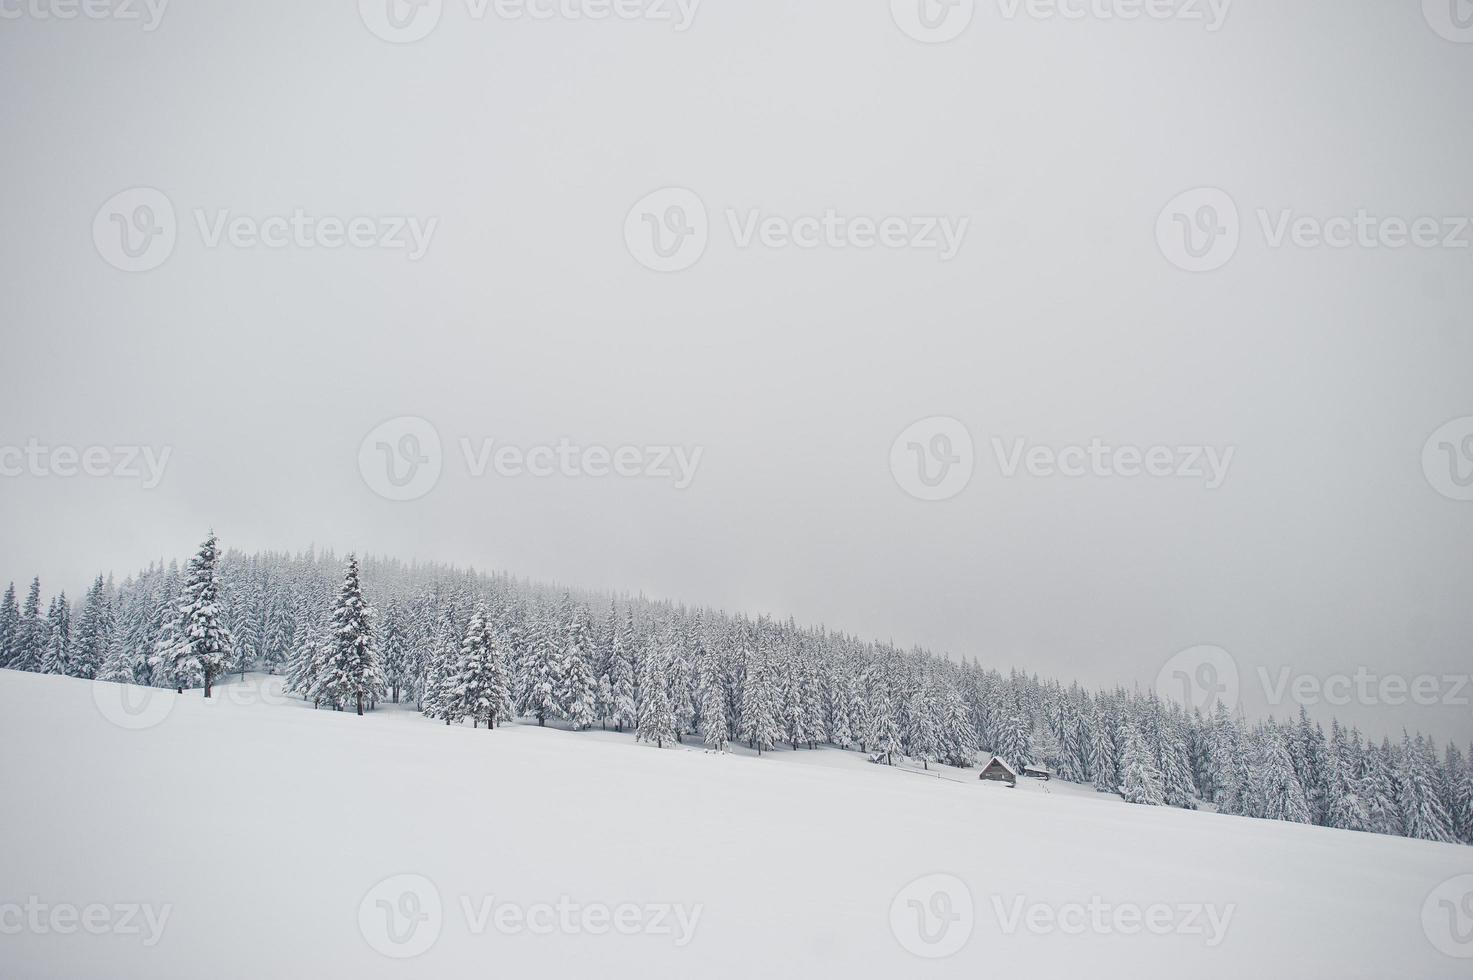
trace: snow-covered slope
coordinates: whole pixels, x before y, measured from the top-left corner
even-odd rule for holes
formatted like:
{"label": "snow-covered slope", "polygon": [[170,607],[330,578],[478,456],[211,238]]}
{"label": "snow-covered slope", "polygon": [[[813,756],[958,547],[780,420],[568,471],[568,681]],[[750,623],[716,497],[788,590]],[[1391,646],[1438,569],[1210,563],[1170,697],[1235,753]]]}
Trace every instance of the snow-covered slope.
{"label": "snow-covered slope", "polygon": [[[274,678],[224,687],[213,700],[158,693],[148,705],[121,702],[139,690],[0,670],[0,977],[13,978],[513,977],[1224,977],[1469,977],[1473,942],[1460,945],[1458,893],[1437,886],[1473,870],[1473,849],[1121,804],[1076,788],[1030,784],[1017,790],[887,770],[834,750],[750,757],[638,746],[625,736],[507,727],[491,732],[433,724],[406,710],[380,710],[365,717],[315,710],[281,697]],[[100,935],[67,918],[71,905]]]}

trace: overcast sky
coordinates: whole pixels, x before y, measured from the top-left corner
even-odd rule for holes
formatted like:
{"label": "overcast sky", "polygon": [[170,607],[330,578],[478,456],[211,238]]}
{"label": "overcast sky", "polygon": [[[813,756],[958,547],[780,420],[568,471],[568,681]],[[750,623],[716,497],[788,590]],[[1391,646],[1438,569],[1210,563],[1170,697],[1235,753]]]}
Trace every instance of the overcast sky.
{"label": "overcast sky", "polygon": [[[1439,677],[1433,708],[1356,697],[1337,713],[1381,735],[1406,725],[1465,741],[1473,735],[1473,691],[1441,679],[1473,665],[1473,417],[1473,230],[1472,43],[1437,0],[1192,3],[1168,19],[1068,18],[992,0],[919,18],[904,0],[706,0],[696,8],[623,0],[640,18],[534,17],[453,0],[391,10],[405,0],[174,0],[158,17],[56,20],[57,0],[3,0],[0,27],[2,446],[141,447],[169,454],[156,484],[109,455],[109,477],[69,476],[66,456],[35,464],[0,455],[0,576],[80,592],[91,575],[187,555],[212,524],[228,547],[296,549],[311,545],[465,563],[543,579],[778,615],[1087,683],[1153,686],[1170,657],[1206,643],[1229,651],[1249,714],[1297,712],[1293,699],[1269,709],[1263,678]],[[687,472],[645,451],[603,477],[597,451],[536,478],[481,448],[682,447]],[[1395,223],[1430,217],[1419,245]]]}

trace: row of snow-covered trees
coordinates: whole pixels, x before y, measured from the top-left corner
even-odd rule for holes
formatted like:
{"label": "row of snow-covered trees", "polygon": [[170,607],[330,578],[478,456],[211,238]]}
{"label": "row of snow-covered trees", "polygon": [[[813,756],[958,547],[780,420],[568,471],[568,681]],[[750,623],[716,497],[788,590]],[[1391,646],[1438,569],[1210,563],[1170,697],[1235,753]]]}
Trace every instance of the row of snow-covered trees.
{"label": "row of snow-covered trees", "polygon": [[983,752],[1051,768],[1057,777],[1118,794],[1131,803],[1193,808],[1206,801],[1225,813],[1436,840],[1473,842],[1473,756],[1416,735],[1376,744],[1334,722],[1329,733],[1307,718],[1253,723],[1221,709],[1205,717],[1148,692],[1084,689],[858,639],[841,633],[629,597],[565,591],[469,570],[375,559],[338,561],[330,554],[220,553],[212,536],[183,572],[160,563],[120,583],[99,577],[76,608],[61,595],[42,608],[38,581],[19,604],[13,585],[0,600],[0,666],[166,687],[206,684],[223,672],[262,669],[286,674],[287,689],[322,707],[364,711],[382,701],[411,702],[432,719],[492,728],[514,718],[627,730],[658,746],[696,737],[718,750],[735,741],[761,751],[830,745],[873,753],[879,759],[968,766]]}

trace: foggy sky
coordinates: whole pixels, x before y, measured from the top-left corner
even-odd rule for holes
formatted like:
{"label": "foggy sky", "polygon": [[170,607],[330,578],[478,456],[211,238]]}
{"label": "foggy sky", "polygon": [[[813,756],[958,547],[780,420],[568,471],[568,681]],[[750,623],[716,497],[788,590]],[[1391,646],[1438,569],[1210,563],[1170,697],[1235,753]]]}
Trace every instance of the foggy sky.
{"label": "foggy sky", "polygon": [[[1249,715],[1266,712],[1257,674],[1469,674],[1473,505],[1439,493],[1423,468],[1423,445],[1444,422],[1473,415],[1473,248],[1270,247],[1258,215],[1473,216],[1473,45],[1440,37],[1417,0],[1235,2],[1217,32],[1193,22],[1009,18],[990,0],[955,41],[924,45],[901,31],[886,0],[704,0],[686,32],[655,22],[475,19],[455,0],[423,41],[395,45],[371,34],[354,2],[173,0],[153,32],[125,21],[0,20],[0,277],[0,444],[169,447],[163,481],[25,474],[0,478],[0,583],[41,574],[46,593],[189,553],[212,525],[227,547],[299,550],[309,544],[508,570],[523,576],[785,617],[1085,683],[1151,686],[1168,658],[1199,643],[1225,647],[1239,663]],[[686,490],[662,479],[471,476],[459,443],[699,446],[700,465]],[[194,215],[292,215],[413,217],[439,220],[422,259],[397,250],[208,247]],[[967,217],[960,251],[738,247],[726,213],[796,216]],[[991,440],[1057,449],[1090,444],[1234,447],[1222,487],[1184,478],[1002,475]],[[684,272],[651,272],[625,246],[625,219],[638,200],[667,186],[695,192],[711,216],[706,254]],[[158,269],[130,274],[103,261],[92,228],[103,202],[132,187],[159,189],[178,212],[177,246]],[[443,441],[442,477],[424,498],[400,503],[377,496],[359,469],[360,443],[379,424],[404,416],[427,419]],[[1241,211],[1241,245],[1222,269],[1193,273],[1174,266],[1157,244],[1157,217],[1177,194],[1220,187]],[[914,499],[891,472],[891,443],[930,416],[959,420],[975,445],[975,475],[962,493],[940,503]],[[1378,735],[1410,727],[1468,741],[1473,708],[1367,705],[1332,712]]]}

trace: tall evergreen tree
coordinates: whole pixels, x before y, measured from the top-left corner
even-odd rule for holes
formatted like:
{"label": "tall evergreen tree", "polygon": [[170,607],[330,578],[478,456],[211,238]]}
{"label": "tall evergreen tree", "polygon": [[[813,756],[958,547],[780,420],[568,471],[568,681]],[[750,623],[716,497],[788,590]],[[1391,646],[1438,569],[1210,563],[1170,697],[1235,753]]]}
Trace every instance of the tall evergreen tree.
{"label": "tall evergreen tree", "polygon": [[47,629],[41,668],[41,673],[68,676],[75,676],[78,668],[73,655],[70,617],[70,607],[64,591],[52,599],[46,619]]}
{"label": "tall evergreen tree", "polygon": [[653,742],[657,748],[677,741],[674,714],[669,695],[669,680],[664,656],[657,653],[646,658],[643,675],[640,679],[641,699],[636,737],[639,741]]}
{"label": "tall evergreen tree", "polygon": [[112,613],[103,577],[99,574],[86,595],[76,633],[74,646],[75,676],[86,678],[95,678],[100,670],[107,653],[112,631]]}
{"label": "tall evergreen tree", "polygon": [[1436,763],[1420,734],[1415,740],[1404,733],[1399,761],[1398,802],[1401,811],[1403,832],[1409,838],[1445,842],[1453,842],[1452,822],[1436,788]]}
{"label": "tall evergreen tree", "polygon": [[363,715],[365,704],[378,697],[384,685],[378,663],[373,624],[373,611],[363,596],[359,576],[359,566],[355,556],[348,555],[344,578],[333,614],[331,631],[326,658],[320,669],[315,690],[326,700],[341,705],[353,704],[359,716]]}
{"label": "tall evergreen tree", "polygon": [[14,666],[19,658],[21,619],[14,582],[11,582],[0,600],[0,668],[9,668]]}
{"label": "tall evergreen tree", "polygon": [[167,637],[161,654],[178,690],[197,678],[202,680],[205,698],[211,697],[214,678],[227,668],[232,648],[232,639],[225,625],[220,604],[220,583],[217,571],[219,553],[217,536],[211,532],[189,564],[186,579],[176,607],[177,613],[172,634]]}
{"label": "tall evergreen tree", "polygon": [[33,578],[22,610],[13,659],[9,665],[15,670],[40,671],[46,640],[46,622],[42,615],[39,578]]}

